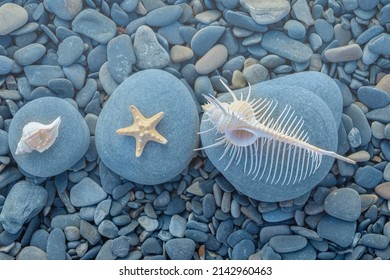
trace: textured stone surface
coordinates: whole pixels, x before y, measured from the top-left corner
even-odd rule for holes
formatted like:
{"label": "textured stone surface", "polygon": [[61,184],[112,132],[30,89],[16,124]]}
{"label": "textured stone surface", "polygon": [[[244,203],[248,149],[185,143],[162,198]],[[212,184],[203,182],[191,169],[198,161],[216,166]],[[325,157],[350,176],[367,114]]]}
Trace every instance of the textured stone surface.
{"label": "textured stone surface", "polygon": [[22,7],[16,4],[12,3],[6,3],[0,7],[0,36],[2,35],[6,35],[17,29],[25,24],[28,20],[28,14],[26,10]]}
{"label": "textured stone surface", "polygon": [[262,1],[250,0],[240,0],[241,5],[246,8],[249,12],[252,18],[259,24],[265,25],[270,24],[277,22],[283,18],[289,13],[290,9],[290,5],[288,1],[284,0],[275,0],[277,1],[269,0]]}

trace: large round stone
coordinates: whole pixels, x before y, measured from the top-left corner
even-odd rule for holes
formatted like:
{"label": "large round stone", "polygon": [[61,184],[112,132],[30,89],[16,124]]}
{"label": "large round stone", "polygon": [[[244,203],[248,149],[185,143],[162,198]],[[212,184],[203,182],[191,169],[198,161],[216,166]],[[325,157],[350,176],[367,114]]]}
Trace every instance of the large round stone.
{"label": "large round stone", "polygon": [[[96,128],[96,147],[101,159],[107,167],[121,176],[131,181],[148,185],[163,183],[178,175],[186,168],[193,156],[193,149],[197,147],[198,143],[199,118],[195,104],[187,88],[175,77],[167,72],[160,70],[145,70],[136,73],[127,78],[113,93],[103,108],[98,120]],[[166,144],[151,141],[147,142],[141,155],[136,158],[135,149],[135,138],[131,136],[126,136],[115,133],[118,129],[127,127],[132,125],[134,121],[129,106],[134,105],[145,118],[150,118],[160,112],[165,114],[156,126],[156,130],[167,140]]]}
{"label": "large round stone", "polygon": [[[9,130],[9,147],[14,158],[20,168],[32,175],[40,177],[50,177],[61,173],[70,168],[81,159],[88,149],[90,140],[90,135],[88,127],[84,119],[76,109],[68,102],[62,99],[54,97],[45,97],[36,99],[28,103],[17,112],[11,122]],[[49,124],[55,120],[59,115],[61,118],[61,123],[59,127],[58,136],[52,146],[48,149],[41,153],[37,151],[20,155],[15,155],[17,145],[21,138],[23,127],[30,122],[39,122],[43,124]]]}
{"label": "large round stone", "polygon": [[[282,180],[277,183],[271,183],[274,172],[276,161],[270,166],[272,151],[268,155],[268,162],[264,174],[260,180],[262,172],[255,178],[255,172],[249,175],[245,171],[245,157],[243,154],[237,165],[237,158],[233,160],[233,163],[225,170],[230,160],[229,153],[220,159],[224,152],[225,146],[218,146],[216,147],[206,148],[205,152],[215,166],[230,182],[240,192],[252,198],[262,201],[272,202],[293,199],[306,193],[318,184],[328,174],[334,160],[333,158],[327,156],[323,156],[321,165],[314,173],[302,180],[294,182],[298,164],[296,163],[294,167],[294,174],[289,184],[287,179],[283,185],[284,171],[281,175]],[[278,101],[278,105],[272,115],[275,120],[282,112],[286,105],[290,105],[295,114],[298,118],[302,117],[304,121],[303,129],[308,133],[309,138],[308,143],[326,150],[336,151],[338,140],[338,125],[335,120],[338,114],[335,116],[321,97],[315,93],[302,87],[295,86],[285,83],[286,78],[281,78],[282,83],[277,83],[277,79],[270,82],[265,82],[252,86],[252,91],[251,96],[256,99],[261,98]],[[207,132],[202,134],[201,140],[204,147],[215,143],[221,135],[213,132]],[[281,170],[287,170],[286,156],[284,160],[284,168],[282,169],[282,160],[279,156],[277,173],[276,178],[280,176]],[[211,124],[206,121],[202,121],[201,128],[202,132],[212,128]],[[232,98],[227,93],[219,98],[220,101],[227,102],[231,102]],[[247,96],[248,88],[246,88],[235,92],[239,97],[242,91],[244,99]],[[266,160],[267,152],[263,152],[262,157],[262,161],[263,167]],[[250,166],[249,155],[246,170],[247,172]],[[266,181],[271,170],[271,179]],[[307,163],[307,160],[301,161],[300,165]],[[316,84],[316,80],[311,79],[312,83]],[[277,159],[277,151],[273,154]],[[294,160],[298,163],[298,155]],[[313,85],[313,90],[319,86]],[[331,89],[333,84],[329,83]],[[278,146],[275,145],[275,152]],[[324,91],[324,87],[319,90]],[[287,178],[291,177],[288,173]]]}

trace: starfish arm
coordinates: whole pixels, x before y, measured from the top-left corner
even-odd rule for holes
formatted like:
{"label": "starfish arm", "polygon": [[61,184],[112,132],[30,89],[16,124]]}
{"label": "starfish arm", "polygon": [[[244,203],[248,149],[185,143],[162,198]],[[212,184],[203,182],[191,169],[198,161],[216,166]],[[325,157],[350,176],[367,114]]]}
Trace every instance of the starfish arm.
{"label": "starfish arm", "polygon": [[135,127],[132,124],[132,126],[121,128],[117,130],[116,129],[116,133],[121,135],[132,136],[136,135],[137,132]]}
{"label": "starfish arm", "polygon": [[163,117],[164,116],[164,112],[160,112],[156,114],[147,120],[149,121],[147,122],[150,122],[150,126],[154,128],[159,122]]}
{"label": "starfish arm", "polygon": [[166,138],[164,138],[161,134],[156,131],[158,130],[153,129],[150,133],[151,141],[157,142],[162,144],[166,144],[168,142]]}
{"label": "starfish arm", "polygon": [[148,141],[144,141],[144,139],[140,138],[135,138],[136,142],[136,157],[140,157],[142,153],[147,142]]}

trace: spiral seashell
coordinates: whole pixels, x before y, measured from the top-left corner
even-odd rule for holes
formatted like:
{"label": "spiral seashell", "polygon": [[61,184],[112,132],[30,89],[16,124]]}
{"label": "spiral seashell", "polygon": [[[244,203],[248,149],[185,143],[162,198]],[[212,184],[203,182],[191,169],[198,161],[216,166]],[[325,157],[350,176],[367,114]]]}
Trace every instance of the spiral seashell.
{"label": "spiral seashell", "polygon": [[303,180],[314,173],[320,166],[324,155],[344,161],[351,164],[357,163],[332,151],[325,150],[310,144],[308,132],[304,130],[304,120],[296,116],[290,105],[286,105],[281,114],[275,118],[271,117],[278,105],[277,101],[264,98],[250,100],[251,89],[249,85],[249,93],[244,101],[242,94],[239,100],[228,86],[221,81],[233,98],[232,103],[221,102],[212,96],[205,96],[208,103],[202,106],[206,117],[202,121],[209,121],[213,127],[200,133],[205,133],[213,131],[222,135],[211,145],[197,149],[198,150],[224,145],[225,149],[220,159],[229,154],[230,159],[225,169],[226,171],[234,160],[237,164],[244,159],[244,172],[249,175],[253,175],[253,179],[257,178],[271,184],[294,184]]}
{"label": "spiral seashell", "polygon": [[37,151],[41,153],[51,147],[55,141],[58,135],[58,131],[61,120],[60,116],[51,123],[47,125],[36,122],[31,122],[25,125],[22,132],[22,136],[18,144],[14,155],[20,155]]}

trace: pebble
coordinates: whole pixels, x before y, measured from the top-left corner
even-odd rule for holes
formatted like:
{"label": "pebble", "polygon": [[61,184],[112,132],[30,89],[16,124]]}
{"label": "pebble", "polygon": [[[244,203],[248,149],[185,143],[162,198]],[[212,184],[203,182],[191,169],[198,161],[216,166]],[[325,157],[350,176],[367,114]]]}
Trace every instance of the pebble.
{"label": "pebble", "polygon": [[48,194],[46,190],[42,187],[26,181],[20,181],[14,185],[9,192],[4,203],[0,216],[0,221],[4,229],[11,234],[15,234],[22,228],[24,223],[40,213],[45,205],[47,198]]}
{"label": "pebble", "polygon": [[64,73],[60,66],[52,65],[30,65],[24,67],[24,71],[29,82],[31,86],[47,86],[48,82],[53,79],[58,78],[64,78]]}
{"label": "pebble", "polygon": [[91,9],[85,9],[76,16],[72,22],[72,30],[76,32],[86,36],[102,44],[106,44],[115,36],[116,30],[116,26],[115,22],[101,13],[95,10]]}
{"label": "pebble", "polygon": [[144,256],[153,255],[158,255],[162,254],[163,250],[160,244],[156,238],[152,237],[150,237],[143,242],[141,246],[141,252],[142,252]]}
{"label": "pebble", "polygon": [[203,216],[208,219],[212,218],[217,208],[216,207],[215,199],[213,194],[206,194],[203,198],[202,202],[203,212]]}
{"label": "pebble", "polygon": [[106,199],[100,202],[99,202],[95,210],[94,215],[94,223],[97,225],[99,225],[108,215],[111,207],[112,201],[111,199]]}
{"label": "pebble", "polygon": [[390,105],[388,105],[385,107],[372,110],[367,113],[366,114],[367,119],[373,121],[378,121],[384,123],[389,123],[390,121]]}
{"label": "pebble", "polygon": [[357,128],[359,130],[361,137],[361,144],[362,146],[367,145],[371,138],[371,129],[366,117],[361,109],[355,104],[351,104],[349,107],[345,108],[344,113],[347,115],[351,118],[353,122],[353,126]]}
{"label": "pebble", "polygon": [[275,252],[280,253],[285,253],[294,252],[303,249],[307,244],[307,239],[301,236],[297,235],[278,235],[273,237],[269,240],[269,244],[270,246]]}
{"label": "pebble", "polygon": [[28,20],[28,14],[26,10],[22,7],[16,4],[12,3],[4,3],[0,8],[0,36],[9,34],[10,33],[26,24]]}
{"label": "pebble", "polygon": [[30,65],[42,58],[46,52],[46,47],[41,44],[35,43],[34,43],[21,48],[14,53],[14,56],[15,62],[22,66],[25,66]]}
{"label": "pebble", "polygon": [[116,238],[115,238],[112,243],[112,253],[117,256],[120,257],[125,257],[128,255],[130,248],[130,241],[128,237],[126,236],[120,236]]}
{"label": "pebble", "polygon": [[191,43],[191,48],[196,55],[201,56],[205,55],[215,44],[219,39],[225,31],[225,27],[219,26],[208,26],[203,28],[196,32],[192,38]]}
{"label": "pebble", "polygon": [[390,55],[390,46],[388,45],[390,42],[390,35],[388,34],[383,33],[375,37],[369,41],[367,45],[369,50],[377,54],[388,55]]}
{"label": "pebble", "polygon": [[363,54],[362,50],[358,44],[350,44],[350,45],[329,49],[324,52],[324,57],[330,62],[335,63],[351,61],[357,60],[361,58]]}
{"label": "pebble", "polygon": [[[343,188],[332,191],[330,194],[328,194],[324,201],[324,208],[327,213],[332,216],[346,221],[355,221],[359,218],[361,211],[361,200],[358,192],[350,188]],[[348,204],[344,203],[348,200]]]}
{"label": "pebble", "polygon": [[390,104],[390,95],[386,92],[378,88],[367,86],[363,86],[358,89],[357,95],[359,100],[360,101],[364,104],[371,109],[375,109],[384,107]]}
{"label": "pebble", "polygon": [[156,219],[152,219],[146,216],[142,216],[137,219],[139,220],[137,220],[142,227],[143,228],[147,231],[152,232],[156,230],[158,228],[159,224],[158,220]]}
{"label": "pebble", "polygon": [[171,6],[167,6],[159,8],[156,9],[148,13],[145,18],[146,22],[146,24],[150,26],[157,27],[166,26],[171,24],[178,20],[181,16],[183,12],[183,8],[178,5],[173,5]]}
{"label": "pebble", "polygon": [[305,38],[306,34],[306,30],[303,24],[296,20],[288,20],[284,25],[284,30],[286,30],[289,37],[290,37],[293,39],[299,40],[303,40]]}
{"label": "pebble", "polygon": [[352,148],[355,148],[360,146],[362,141],[361,138],[360,131],[355,127],[353,127],[348,134],[348,139],[349,143]]}
{"label": "pebble", "polygon": [[310,243],[308,243],[306,247],[298,251],[287,253],[282,254],[282,259],[285,260],[315,260],[317,257],[316,251]]}
{"label": "pebble", "polygon": [[390,182],[385,182],[380,184],[375,187],[375,193],[376,193],[381,197],[388,200],[390,199]]}
{"label": "pebble", "polygon": [[379,234],[370,233],[366,233],[361,237],[358,244],[363,245],[376,249],[385,249],[388,247],[390,239],[387,236]]}
{"label": "pebble", "polygon": [[228,9],[224,15],[225,20],[236,27],[240,27],[249,30],[259,32],[263,32],[267,31],[267,27],[264,25],[260,25],[257,23],[249,16],[246,13],[233,11]]}
{"label": "pebble", "polygon": [[177,237],[184,237],[184,233],[186,229],[186,220],[182,217],[179,215],[173,215],[170,222],[169,227],[169,231],[172,236]]}
{"label": "pebble", "polygon": [[251,16],[255,22],[262,25],[266,25],[278,22],[282,19],[289,13],[290,9],[290,5],[288,1],[284,0],[275,0],[277,1],[269,0],[264,1],[248,0],[240,0],[240,4],[247,10],[248,10]]}
{"label": "pebble", "polygon": [[147,26],[142,26],[137,29],[135,35],[134,44],[134,48],[135,54],[137,58],[137,67],[142,69],[161,68],[165,67],[169,62],[169,55],[165,49],[160,45],[155,34],[151,28]]}
{"label": "pebble", "polygon": [[43,250],[34,246],[25,246],[17,256],[17,260],[48,260],[47,253]]}
{"label": "pebble", "polygon": [[254,64],[244,68],[243,75],[247,83],[253,85],[259,83],[268,79],[269,78],[269,74],[267,68],[260,64]]}
{"label": "pebble", "polygon": [[0,156],[7,155],[9,151],[8,142],[8,133],[6,131],[2,130],[0,130]]}
{"label": "pebble", "polygon": [[[109,95],[111,95],[119,85],[114,79],[111,75],[109,69],[108,62],[105,62],[101,67],[99,71],[99,80],[105,92]],[[94,92],[95,97],[96,96],[96,92]],[[94,99],[93,97],[92,100]],[[100,105],[100,100],[99,103]]]}
{"label": "pebble", "polygon": [[73,206],[78,207],[83,207],[93,205],[98,203],[106,198],[107,194],[102,188],[101,186],[94,181],[88,177],[81,179],[80,182],[73,186],[70,192],[70,200]]}
{"label": "pebble", "polygon": [[112,221],[108,220],[104,220],[99,224],[98,228],[98,232],[99,232],[101,236],[111,239],[113,239],[117,237],[118,235],[118,228]]}
{"label": "pebble", "polygon": [[375,168],[370,166],[366,166],[362,167],[359,167],[356,172],[355,177],[355,182],[359,185],[367,189],[372,189],[376,187],[380,182],[382,179],[382,172]]}
{"label": "pebble", "polygon": [[191,260],[193,257],[196,245],[194,241],[190,239],[186,238],[173,238],[175,239],[168,240],[165,245],[165,249],[168,256],[171,260]]}
{"label": "pebble", "polygon": [[314,24],[314,20],[311,13],[310,8],[306,0],[297,0],[292,6],[292,10],[294,13],[297,19],[304,23],[306,27],[308,27]]}
{"label": "pebble", "polygon": [[46,250],[47,254],[47,258],[50,260],[65,260],[66,258],[66,250],[65,237],[64,233],[61,229],[57,228],[54,228],[50,233],[48,237]]}
{"label": "pebble", "polygon": [[194,55],[194,53],[192,49],[188,47],[179,45],[175,45],[171,48],[170,55],[171,59],[173,63],[180,63],[191,59]]}
{"label": "pebble", "polygon": [[317,228],[317,232],[319,236],[323,238],[333,242],[342,247],[347,247],[351,245],[354,239],[356,228],[356,222],[350,222],[339,219],[329,216],[324,216],[319,222]]}
{"label": "pebble", "polygon": [[[261,42],[261,46],[268,51],[272,53],[293,61],[303,63],[309,61],[309,60],[313,53],[311,49],[299,41],[290,38],[282,32],[276,31],[270,31],[265,34]],[[285,48],[288,44],[289,48]]]}
{"label": "pebble", "polygon": [[256,249],[254,243],[251,241],[247,239],[244,239],[242,240],[234,246],[231,255],[231,259],[234,260],[248,260],[251,255],[255,253]]}
{"label": "pebble", "polygon": [[82,0],[60,0],[56,1],[44,0],[43,3],[47,11],[53,13],[59,18],[63,20],[70,20],[74,19],[75,16],[81,12],[83,7],[83,3]]}
{"label": "pebble", "polygon": [[47,242],[49,235],[49,233],[45,230],[41,229],[37,229],[33,234],[30,241],[30,245],[38,248],[44,251],[46,251]]}
{"label": "pebble", "polygon": [[80,235],[92,245],[92,246],[97,244],[100,241],[101,237],[98,230],[96,226],[92,225],[86,221],[82,220],[80,222],[79,228],[80,226]]}
{"label": "pebble", "polygon": [[381,25],[374,25],[372,26],[362,33],[356,38],[356,44],[361,45],[362,45],[368,42],[373,38],[382,33],[383,33],[384,29]]}
{"label": "pebble", "polygon": [[78,227],[72,226],[67,226],[66,228],[65,226],[64,232],[66,239],[66,240],[71,241],[76,241],[80,239],[80,231]]}
{"label": "pebble", "polygon": [[4,75],[9,74],[12,70],[14,66],[14,61],[6,56],[0,55],[0,75]]}
{"label": "pebble", "polygon": [[158,208],[160,207],[164,207],[168,205],[170,201],[170,195],[168,191],[163,191],[157,196],[153,203],[153,206]]}
{"label": "pebble", "polygon": [[225,63],[228,57],[228,52],[225,46],[221,44],[218,44],[213,47],[203,56],[196,62],[195,67],[196,72],[202,75],[211,73],[213,71],[217,69]]}
{"label": "pebble", "polygon": [[195,17],[196,20],[201,23],[205,24],[209,24],[215,21],[220,18],[222,14],[221,11],[217,10],[208,10],[197,14]]}
{"label": "pebble", "polygon": [[84,51],[84,43],[82,39],[80,37],[76,36],[71,36],[66,38],[59,44],[57,52],[58,58],[58,63],[62,66],[69,66],[73,64],[82,55]]}
{"label": "pebble", "polygon": [[390,94],[390,75],[386,75],[377,83],[376,88],[377,88],[382,90],[389,94]]}
{"label": "pebble", "polygon": [[325,20],[323,19],[317,19],[314,24],[314,29],[315,27],[316,32],[321,38],[324,42],[328,43],[328,42],[332,41],[332,40],[334,36],[334,30],[332,25]]}

